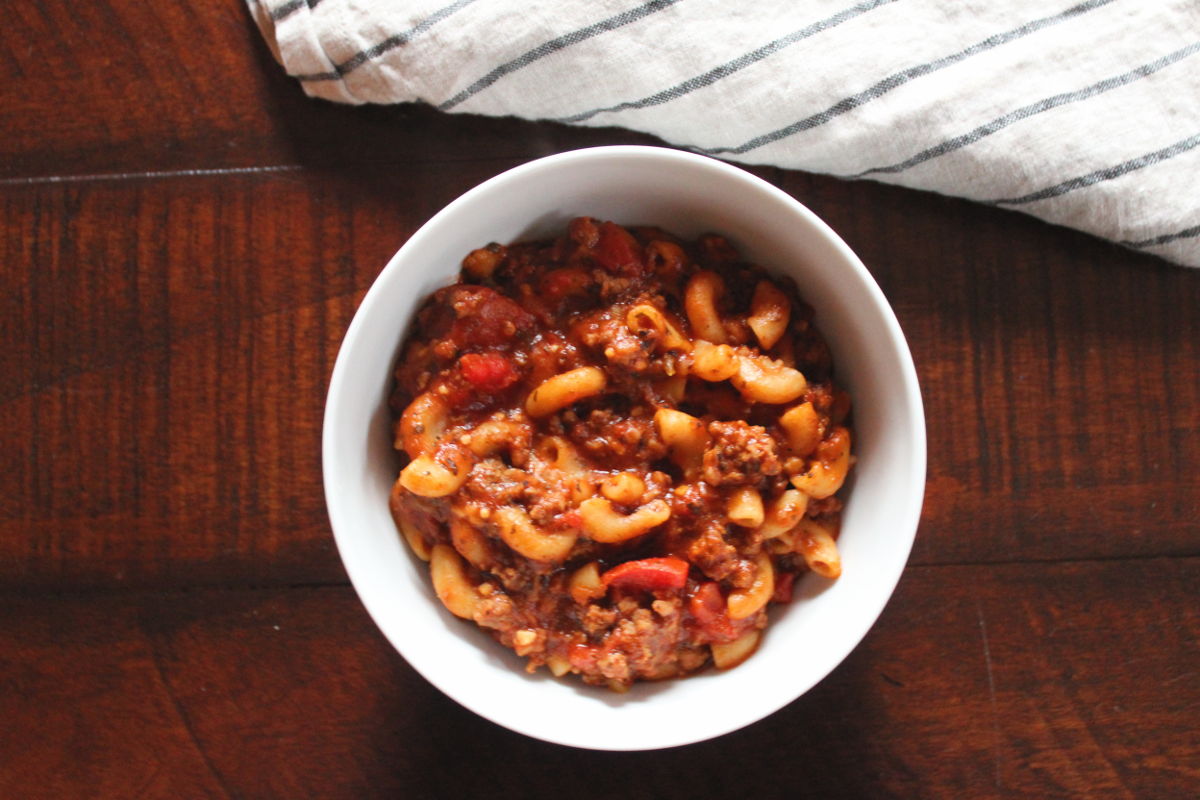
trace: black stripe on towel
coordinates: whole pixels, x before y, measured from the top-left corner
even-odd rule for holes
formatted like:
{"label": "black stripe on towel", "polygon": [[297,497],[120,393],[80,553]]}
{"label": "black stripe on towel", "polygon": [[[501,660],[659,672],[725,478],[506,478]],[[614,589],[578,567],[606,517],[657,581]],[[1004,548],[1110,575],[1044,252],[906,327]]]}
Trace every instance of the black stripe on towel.
{"label": "black stripe on towel", "polygon": [[348,73],[387,52],[403,45],[448,17],[478,0],[459,0],[436,11],[408,30],[391,36],[370,48],[360,51],[349,59],[334,66],[334,70],[327,72],[292,76],[303,82],[315,82],[339,80]]}
{"label": "black stripe on towel", "polygon": [[293,0],[280,6],[271,11],[270,16],[273,21],[279,22],[287,18],[297,11],[306,6],[311,10],[315,8],[323,0]]}
{"label": "black stripe on towel", "polygon": [[273,21],[278,22],[286,18],[306,5],[306,0],[291,0],[291,2],[286,3],[271,10],[269,16]]}
{"label": "black stripe on towel", "polygon": [[873,0],[860,3],[773,41],[764,46],[718,66],[711,70],[641,99],[586,111],[570,116],[550,120],[565,123],[579,123],[600,114],[648,107],[669,102],[698,89],[709,86],[738,71],[760,61],[797,42],[834,27],[874,9],[899,0]]}
{"label": "black stripe on towel", "polygon": [[988,122],[967,133],[944,141],[920,152],[908,159],[889,166],[877,167],[842,177],[861,178],[876,174],[892,174],[904,171],[912,167],[970,145],[1017,122],[1048,110],[1067,104],[1084,100],[1133,82],[1156,72],[1200,51],[1200,41],[1121,75],[1106,79],[1076,91],[1054,95],[1023,107]]}
{"label": "black stripe on towel", "polygon": [[1141,249],[1162,245],[1175,241],[1188,238],[1192,238],[1200,236],[1200,225],[1196,225],[1173,233],[1164,234],[1144,240],[1134,241],[1128,240],[1120,241],[1119,244],[1132,248]]}
{"label": "black stripe on towel", "polygon": [[671,6],[681,0],[654,0],[645,4],[613,16],[599,22],[552,39],[508,62],[502,64],[454,96],[437,106],[440,110],[447,111],[460,104],[505,76],[514,72],[544,57],[601,34],[631,23]]}
{"label": "black stripe on towel", "polygon": [[742,154],[806,130],[822,125],[915,79],[958,63],[974,55],[1008,43],[1045,28],[1074,18],[1085,13],[1113,2],[1115,0],[1088,0],[1057,14],[1032,21],[1009,31],[992,36],[953,54],[892,74],[860,93],[844,98],[823,111],[771,132],[754,138],[740,145],[714,148],[691,148],[699,152],[712,155],[723,154]]}
{"label": "black stripe on towel", "polygon": [[1000,205],[1019,205],[1059,196],[1101,182],[1111,180],[1142,168],[1163,162],[1192,149],[1200,145],[1200,133],[1164,148],[1104,169],[1098,170],[1037,191],[1016,197],[993,200],[989,203]]}

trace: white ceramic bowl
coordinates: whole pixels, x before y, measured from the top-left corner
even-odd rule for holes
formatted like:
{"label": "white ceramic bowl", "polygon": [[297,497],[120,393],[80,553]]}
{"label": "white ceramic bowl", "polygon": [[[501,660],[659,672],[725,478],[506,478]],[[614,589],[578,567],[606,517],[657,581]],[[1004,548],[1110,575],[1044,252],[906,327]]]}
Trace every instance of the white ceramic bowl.
{"label": "white ceramic bowl", "polygon": [[[439,689],[469,709],[505,727],[550,742],[603,750],[641,750],[683,745],[733,731],[769,715],[810,689],[851,652],[880,614],[896,584],[911,550],[923,497],[926,459],[923,411],[914,367],[900,328],[881,291],[857,257],[827,225],[789,195],[742,170],[712,159],[663,148],[604,147],[574,151],[531,162],[491,179],[455,200],[413,235],[385,267],[361,304],[344,339],[331,379],[323,430],[325,494],[336,541],[351,581],[379,628],[409,663]],[[774,610],[759,652],[729,672],[708,671],[684,679],[637,685],[624,696],[584,685],[576,678],[554,679],[544,670],[528,676],[520,659],[471,624],[450,615],[433,594],[426,565],[408,552],[388,511],[388,495],[397,473],[386,400],[393,386],[392,369],[413,312],[428,294],[455,279],[464,254],[479,246],[558,234],[570,218],[580,215],[662,227],[686,238],[711,231],[726,234],[747,258],[793,277],[832,347],[837,379],[853,396],[856,456],[840,540],[845,574],[833,583],[809,574],[799,582],[793,603]]]}

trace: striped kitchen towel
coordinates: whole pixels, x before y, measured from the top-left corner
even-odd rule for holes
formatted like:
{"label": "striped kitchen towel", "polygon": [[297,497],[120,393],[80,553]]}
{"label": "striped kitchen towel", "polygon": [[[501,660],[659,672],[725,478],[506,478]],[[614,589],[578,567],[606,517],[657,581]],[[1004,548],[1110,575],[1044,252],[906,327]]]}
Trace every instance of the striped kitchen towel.
{"label": "striped kitchen towel", "polygon": [[428,102],[441,110],[633,129],[651,133],[676,146],[733,161],[890,182],[1016,209],[1187,265],[1200,267],[1200,0],[755,0],[589,0],[248,0],[252,14],[279,60],[310,95],[344,103]]}

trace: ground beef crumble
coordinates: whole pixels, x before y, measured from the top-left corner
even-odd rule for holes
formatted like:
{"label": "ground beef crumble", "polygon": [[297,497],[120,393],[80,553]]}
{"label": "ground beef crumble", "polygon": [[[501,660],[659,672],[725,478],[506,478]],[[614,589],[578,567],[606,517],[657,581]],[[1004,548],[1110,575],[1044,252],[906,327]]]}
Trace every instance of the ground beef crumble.
{"label": "ground beef crumble", "polygon": [[726,422],[714,421],[709,423],[708,432],[712,440],[703,456],[704,479],[714,485],[756,485],[766,477],[778,475],[782,468],[777,444],[764,427],[751,425],[740,420]]}

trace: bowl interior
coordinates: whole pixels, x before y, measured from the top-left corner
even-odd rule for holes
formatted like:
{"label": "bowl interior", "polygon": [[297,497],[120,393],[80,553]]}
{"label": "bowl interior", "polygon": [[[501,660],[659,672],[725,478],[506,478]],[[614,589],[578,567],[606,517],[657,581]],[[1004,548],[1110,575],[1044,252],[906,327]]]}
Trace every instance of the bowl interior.
{"label": "bowl interior", "polygon": [[[920,510],[925,474],[924,420],[912,359],[891,310],[862,264],[828,227],[789,196],[741,170],[713,160],[661,148],[613,147],[577,151],[532,162],[495,178],[459,198],[418,231],[384,269],[357,312],[338,357],[325,410],[324,459],[327,502],[339,550],[355,588],[380,629],[416,670],[461,704],[506,727],[551,742],[596,749],[631,750],[673,746],[710,738],[756,721],[798,697],[832,670],[855,646],[881,612],[908,558]],[[557,234],[576,215],[660,226],[689,239],[703,232],[723,232],[749,258],[794,279],[831,345],[837,378],[853,395],[856,456],[839,543],[845,570],[837,582],[806,575],[792,604],[775,610],[758,653],[736,669],[636,687],[624,696],[523,670],[523,661],[471,625],[448,614],[433,594],[425,565],[408,552],[389,514],[387,499],[398,465],[390,446],[390,415],[386,404],[394,362],[412,313],[429,293],[455,279],[463,256],[476,246]]]}

